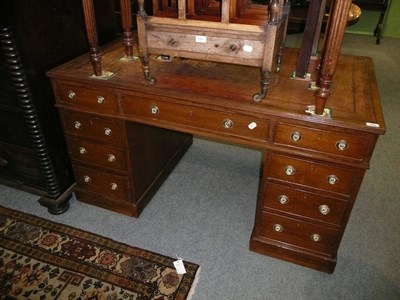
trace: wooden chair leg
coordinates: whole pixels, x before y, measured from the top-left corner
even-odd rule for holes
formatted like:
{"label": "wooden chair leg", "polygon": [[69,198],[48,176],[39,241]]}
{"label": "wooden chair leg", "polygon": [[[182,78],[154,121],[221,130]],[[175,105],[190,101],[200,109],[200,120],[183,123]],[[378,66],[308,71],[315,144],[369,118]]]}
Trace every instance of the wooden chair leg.
{"label": "wooden chair leg", "polygon": [[149,62],[150,61],[149,56],[147,41],[146,26],[146,21],[147,15],[144,9],[144,0],[138,0],[139,9],[137,16],[137,23],[138,31],[140,58],[141,60],[143,73],[145,78],[149,83],[154,84],[156,81],[156,79],[150,75],[150,71]]}
{"label": "wooden chair leg", "polygon": [[261,74],[260,89],[260,93],[258,93],[254,94],[252,99],[256,102],[260,102],[266,96],[270,82],[269,77],[270,79],[270,73],[269,71],[265,69],[261,69]]}
{"label": "wooden chair leg", "polygon": [[125,55],[127,60],[132,60],[133,58],[133,42],[134,44],[132,29],[132,19],[131,4],[131,0],[120,0],[121,14],[122,23],[123,31],[123,44],[125,48]]}
{"label": "wooden chair leg", "polygon": [[283,11],[283,16],[286,20],[285,19],[284,31],[284,35],[278,52],[277,59],[277,64],[276,71],[279,72],[280,70],[281,65],[282,61],[283,53],[285,45],[287,32],[289,16],[290,12],[290,2],[289,0],[285,0],[284,2]]}
{"label": "wooden chair leg", "polygon": [[83,10],[84,16],[87,35],[89,45],[90,49],[90,58],[95,76],[102,76],[101,54],[99,50],[98,43],[98,38],[97,34],[95,14],[94,9],[93,0],[82,0]]}
{"label": "wooden chair leg", "polygon": [[336,0],[330,14],[331,20],[329,26],[326,30],[327,37],[326,38],[326,44],[323,53],[318,82],[318,87],[315,93],[315,115],[324,115],[326,103],[331,91],[332,79],[335,73],[346,26],[347,24],[348,15],[352,2],[351,0]]}

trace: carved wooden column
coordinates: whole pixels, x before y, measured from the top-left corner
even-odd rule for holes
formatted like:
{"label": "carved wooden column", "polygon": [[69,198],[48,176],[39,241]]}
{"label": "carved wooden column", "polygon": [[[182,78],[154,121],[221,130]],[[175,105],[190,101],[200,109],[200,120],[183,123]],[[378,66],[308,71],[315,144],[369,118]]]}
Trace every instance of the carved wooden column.
{"label": "carved wooden column", "polygon": [[325,46],[322,55],[322,60],[320,68],[318,83],[318,87],[315,94],[315,113],[318,115],[323,115],[328,97],[331,91],[332,79],[335,73],[346,26],[349,12],[352,2],[351,0],[334,0],[333,6],[330,12],[330,16],[329,25],[326,31]]}
{"label": "carved wooden column", "polygon": [[53,214],[60,214],[69,209],[69,201],[73,190],[74,184],[65,191],[62,191],[56,175],[53,162],[50,156],[49,152],[36,109],[34,103],[31,92],[12,31],[10,27],[0,27],[0,44],[4,57],[4,61],[15,89],[16,96],[18,101],[18,105],[22,112],[23,117],[31,139],[32,145],[37,157],[43,184],[44,184],[47,193],[42,196],[39,201],[43,205],[48,207],[48,211]]}

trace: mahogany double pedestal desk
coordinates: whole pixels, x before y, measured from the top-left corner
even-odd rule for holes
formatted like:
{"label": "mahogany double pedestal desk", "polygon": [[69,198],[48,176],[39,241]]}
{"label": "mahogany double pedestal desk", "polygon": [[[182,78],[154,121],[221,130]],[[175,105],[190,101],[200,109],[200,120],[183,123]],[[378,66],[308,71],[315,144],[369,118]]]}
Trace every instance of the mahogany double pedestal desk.
{"label": "mahogany double pedestal desk", "polygon": [[251,67],[174,58],[173,62],[152,61],[152,73],[158,82],[151,86],[143,77],[140,60],[126,61],[120,40],[103,47],[103,69],[114,74],[106,79],[95,79],[87,54],[49,72],[72,161],[77,184],[75,192],[78,200],[135,217],[139,214],[191,144],[193,134],[221,141],[254,147],[263,153],[254,228],[250,240],[250,250],[332,274],[335,267],[338,248],[354,203],[379,135],[384,133],[385,127],[380,105],[372,59],[367,57],[347,56],[340,57],[327,106],[331,108],[331,118],[311,115],[305,111],[315,98],[306,81],[290,79],[290,75],[295,68],[298,50],[286,48],[280,72],[272,76],[267,98],[258,103],[251,100],[252,95],[259,90],[259,69]]}

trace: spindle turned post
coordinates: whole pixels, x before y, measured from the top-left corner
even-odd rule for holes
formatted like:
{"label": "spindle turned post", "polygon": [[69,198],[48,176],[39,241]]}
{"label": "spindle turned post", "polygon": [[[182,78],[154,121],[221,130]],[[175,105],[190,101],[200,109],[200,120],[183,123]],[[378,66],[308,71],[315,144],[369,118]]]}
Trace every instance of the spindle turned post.
{"label": "spindle turned post", "polygon": [[139,50],[140,54],[139,54],[145,79],[150,83],[153,84],[156,82],[156,79],[150,75],[149,60],[149,54],[148,49],[146,29],[146,25],[147,15],[144,8],[144,0],[138,0],[138,6],[137,21],[139,44]]}
{"label": "spindle turned post", "polygon": [[123,34],[123,44],[125,48],[125,54],[127,59],[132,59],[133,57],[133,44],[134,42],[132,30],[132,19],[131,0],[120,0],[121,18],[122,22]]}
{"label": "spindle turned post", "polygon": [[335,73],[338,60],[349,13],[352,2],[351,0],[337,0],[333,2],[333,6],[330,12],[330,16],[329,25],[327,29],[325,41],[326,43],[322,54],[322,58],[319,75],[318,83],[318,87],[315,93],[315,114],[320,115],[324,114],[326,103],[331,91],[332,81],[333,76]]}
{"label": "spindle turned post", "polygon": [[269,24],[274,25],[279,21],[280,5],[279,0],[271,0],[270,3],[269,14],[269,18],[268,22]]}
{"label": "spindle turned post", "polygon": [[85,23],[88,41],[90,49],[90,60],[92,64],[95,77],[96,76],[102,76],[101,55],[98,45],[98,38],[97,34],[95,14],[94,9],[93,0],[82,0],[82,3]]}

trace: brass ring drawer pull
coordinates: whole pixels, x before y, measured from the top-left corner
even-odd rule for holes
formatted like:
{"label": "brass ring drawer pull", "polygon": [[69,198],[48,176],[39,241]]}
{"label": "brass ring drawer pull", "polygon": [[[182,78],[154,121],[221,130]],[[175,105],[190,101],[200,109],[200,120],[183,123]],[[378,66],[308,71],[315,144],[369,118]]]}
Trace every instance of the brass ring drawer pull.
{"label": "brass ring drawer pull", "polygon": [[291,176],[295,174],[296,173],[296,169],[293,166],[289,165],[287,166],[286,166],[284,170],[286,175]]}
{"label": "brass ring drawer pull", "polygon": [[233,127],[233,121],[229,119],[224,119],[222,123],[224,128],[228,129]]}
{"label": "brass ring drawer pull", "polygon": [[79,153],[83,155],[87,154],[87,150],[83,147],[79,147]]}
{"label": "brass ring drawer pull", "polygon": [[329,214],[330,210],[329,206],[324,204],[325,205],[320,205],[319,208],[320,213],[324,215],[325,215]]}
{"label": "brass ring drawer pull", "polygon": [[69,99],[74,100],[76,99],[76,93],[75,92],[70,90],[69,92],[68,90],[68,97]]}
{"label": "brass ring drawer pull", "polygon": [[229,50],[233,52],[236,52],[238,49],[239,48],[237,44],[232,43],[232,44],[229,45]]}
{"label": "brass ring drawer pull", "polygon": [[118,190],[118,185],[115,183],[111,183],[110,186],[111,190],[115,191]]}
{"label": "brass ring drawer pull", "polygon": [[327,181],[330,185],[334,185],[338,183],[339,182],[339,178],[335,175],[330,175],[327,177]]}
{"label": "brass ring drawer pull", "polygon": [[158,106],[151,106],[150,109],[151,114],[155,115],[159,114],[160,110],[159,110]]}
{"label": "brass ring drawer pull", "polygon": [[104,133],[106,136],[110,136],[112,134],[112,130],[109,128],[104,128]]}
{"label": "brass ring drawer pull", "polygon": [[315,242],[319,242],[321,240],[321,236],[318,234],[312,234],[311,236],[311,240]]}
{"label": "brass ring drawer pull", "polygon": [[335,145],[336,149],[341,150],[339,151],[343,151],[347,149],[348,147],[348,142],[345,140],[340,140],[336,142]]}
{"label": "brass ring drawer pull", "polygon": [[84,182],[89,183],[91,180],[92,179],[88,176],[87,175],[83,176],[83,178]]}
{"label": "brass ring drawer pull", "polygon": [[75,121],[74,124],[74,128],[79,130],[80,129],[82,128],[82,124],[78,121]]}
{"label": "brass ring drawer pull", "polygon": [[283,230],[283,226],[280,224],[274,224],[273,226],[273,230],[276,232],[282,232]]}
{"label": "brass ring drawer pull", "polygon": [[280,203],[280,204],[284,205],[288,203],[289,201],[289,197],[285,195],[280,195],[279,197],[278,195],[278,200]]}
{"label": "brass ring drawer pull", "polygon": [[174,38],[170,38],[168,41],[168,45],[172,46],[176,46],[177,44],[177,40]]}
{"label": "brass ring drawer pull", "polygon": [[97,96],[97,98],[96,99],[98,104],[103,104],[105,102],[105,98],[102,96]]}
{"label": "brass ring drawer pull", "polygon": [[108,156],[107,161],[112,163],[116,162],[116,157],[112,154],[108,154]]}
{"label": "brass ring drawer pull", "polygon": [[300,132],[294,132],[292,133],[291,133],[290,137],[292,141],[297,142],[299,142],[302,138],[302,136]]}

